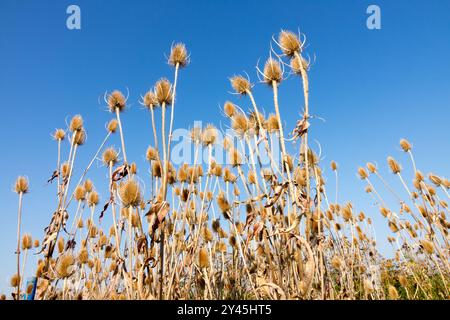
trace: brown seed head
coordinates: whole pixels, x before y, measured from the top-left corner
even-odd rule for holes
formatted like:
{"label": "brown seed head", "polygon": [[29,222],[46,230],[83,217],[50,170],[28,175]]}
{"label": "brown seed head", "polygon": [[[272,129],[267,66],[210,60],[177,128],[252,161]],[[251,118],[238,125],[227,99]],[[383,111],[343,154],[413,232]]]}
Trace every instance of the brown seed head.
{"label": "brown seed head", "polygon": [[64,140],[65,136],[65,131],[62,129],[56,129],[56,130],[53,136],[54,139],[60,141]]}
{"label": "brown seed head", "polygon": [[236,108],[234,104],[232,102],[228,101],[224,103],[224,111],[225,115],[231,118],[235,114],[236,110]]}
{"label": "brown seed head", "polygon": [[218,133],[217,129],[211,124],[208,124],[202,133],[202,139],[203,145],[207,146],[209,145],[213,145],[217,139]]}
{"label": "brown seed head", "polygon": [[245,77],[241,76],[233,76],[230,80],[232,88],[234,89],[236,93],[240,94],[245,95],[250,92],[251,92],[252,85]]}
{"label": "brown seed head", "polygon": [[177,43],[171,48],[171,52],[168,61],[169,64],[173,66],[179,65],[179,67],[185,67],[188,63],[188,57],[187,50],[184,44],[182,43]]}
{"label": "brown seed head", "polygon": [[277,83],[281,82],[283,78],[283,74],[279,61],[276,60],[272,58],[269,58],[265,63],[263,75],[264,75],[264,80],[268,85],[272,86],[274,82]]}
{"label": "brown seed head", "polygon": [[290,62],[291,69],[295,74],[300,75],[307,70],[308,70],[309,66],[309,62],[305,59],[302,57],[298,57],[296,56],[292,58]]}
{"label": "brown seed head", "polygon": [[93,191],[89,193],[88,199],[88,203],[90,207],[95,207],[99,202],[99,196],[97,192],[95,191]]}
{"label": "brown seed head", "polygon": [[338,167],[336,162],[335,161],[331,161],[330,166],[333,171],[336,171]]}
{"label": "brown seed head", "polygon": [[116,150],[112,147],[110,147],[104,151],[102,157],[104,163],[108,168],[110,165],[114,165],[117,161],[118,159],[118,155]]}
{"label": "brown seed head", "polygon": [[150,146],[149,146],[146,153],[146,159],[149,161],[154,161],[158,160],[158,151],[154,148]]}
{"label": "brown seed head", "polygon": [[79,185],[80,186],[77,186],[74,192],[74,197],[77,201],[81,201],[85,200],[86,192],[85,188],[83,186]]}
{"label": "brown seed head", "polygon": [[285,54],[290,57],[294,56],[297,51],[297,53],[301,52],[302,46],[298,36],[294,33],[290,31],[282,30],[279,35],[278,42],[284,54]]}
{"label": "brown seed head", "polygon": [[155,95],[159,105],[170,105],[172,102],[173,95],[172,90],[172,86],[170,82],[166,78],[162,78],[155,84],[154,91]]}
{"label": "brown seed head", "polygon": [[29,184],[27,178],[23,176],[19,176],[16,180],[14,188],[14,191],[19,194],[22,193],[26,193],[28,192]]}
{"label": "brown seed head", "polygon": [[139,205],[141,201],[141,195],[138,183],[134,180],[129,178],[126,182],[121,184],[119,188],[119,192],[120,198],[124,207],[128,207],[130,206],[135,207],[139,206]]}
{"label": "brown seed head", "polygon": [[31,248],[32,248],[32,243],[33,245],[32,239],[30,234],[25,234],[22,238],[22,248],[23,250],[27,250]]}
{"label": "brown seed head", "polygon": [[400,145],[403,150],[403,151],[407,152],[411,150],[411,144],[405,139],[401,139],[400,141]]}
{"label": "brown seed head", "polygon": [[107,130],[112,133],[115,133],[117,129],[118,125],[118,121],[116,119],[112,119],[108,124],[107,126]]}
{"label": "brown seed head", "polygon": [[157,100],[154,92],[150,90],[145,95],[143,99],[143,104],[149,109],[151,109],[157,106],[158,104],[158,100]]}
{"label": "brown seed head", "polygon": [[389,167],[390,167],[391,171],[395,174],[397,174],[401,172],[401,167],[399,163],[391,157],[389,156],[387,159]]}
{"label": "brown seed head", "polygon": [[76,115],[71,119],[70,123],[69,128],[71,132],[73,132],[81,130],[83,127],[83,120],[81,116],[82,115]]}
{"label": "brown seed head", "polygon": [[86,139],[86,133],[84,129],[80,129],[82,130],[75,131],[72,136],[73,141],[72,139],[74,145],[78,145],[79,146],[84,144]]}
{"label": "brown seed head", "polygon": [[120,91],[116,90],[115,89],[108,97],[108,104],[110,111],[114,113],[115,113],[117,109],[120,113],[126,106],[126,100],[124,96]]}
{"label": "brown seed head", "polygon": [[199,267],[201,268],[205,268],[209,267],[209,261],[208,252],[206,248],[201,248],[199,252],[199,259],[198,257],[199,263]]}

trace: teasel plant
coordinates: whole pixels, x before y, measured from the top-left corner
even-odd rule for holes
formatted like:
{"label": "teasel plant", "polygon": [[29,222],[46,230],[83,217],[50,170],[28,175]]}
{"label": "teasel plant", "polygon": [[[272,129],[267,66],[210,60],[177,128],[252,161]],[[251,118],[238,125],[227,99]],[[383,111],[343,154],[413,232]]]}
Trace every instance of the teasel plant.
{"label": "teasel plant", "polygon": [[[142,171],[126,152],[122,116],[130,98],[117,91],[105,94],[104,99],[114,117],[107,125],[103,138],[85,168],[78,170],[80,146],[86,142],[86,130],[81,115],[73,116],[66,131],[58,128],[53,135],[57,148],[57,168],[48,182],[58,181],[57,205],[41,243],[35,274],[37,278],[36,299],[385,299],[445,299],[448,295],[449,276],[448,253],[448,198],[449,180],[434,172],[422,173],[415,162],[411,143],[402,138],[400,147],[408,156],[413,169],[411,185],[407,171],[391,156],[387,166],[396,179],[384,179],[381,168],[372,162],[358,168],[357,175],[389,229],[388,240],[394,253],[392,258],[383,257],[378,251],[372,212],[361,210],[355,202],[343,202],[346,194],[338,193],[338,165],[333,160],[328,168],[336,181],[328,181],[321,150],[316,153],[309,145],[309,82],[310,63],[305,58],[305,37],[283,30],[273,42],[279,47],[279,54],[273,48],[261,71],[257,65],[256,74],[261,83],[252,83],[249,75],[235,75],[229,79],[234,95],[221,105],[228,131],[210,124],[191,127],[188,136],[194,151],[193,163],[172,163],[171,158],[176,107],[180,107],[177,94],[179,71],[189,64],[189,56],[184,44],[173,44],[167,61],[174,71],[173,82],[161,77],[139,101],[151,113],[145,153],[150,177],[143,178]],[[304,109],[292,132],[282,116],[286,117],[282,102],[284,83],[301,76]],[[31,236],[20,234],[21,201],[28,188],[19,194],[18,248],[26,255],[31,248]],[[19,297],[27,257],[10,280],[15,297]],[[258,101],[256,87],[262,85],[271,89],[272,101]],[[97,159],[103,164],[104,183],[93,178]],[[120,148],[115,149],[113,139],[119,130]],[[289,148],[288,141],[300,142],[298,148]],[[216,156],[222,151],[227,155],[225,162]],[[64,159],[66,143],[68,139],[69,143],[68,157]]]}

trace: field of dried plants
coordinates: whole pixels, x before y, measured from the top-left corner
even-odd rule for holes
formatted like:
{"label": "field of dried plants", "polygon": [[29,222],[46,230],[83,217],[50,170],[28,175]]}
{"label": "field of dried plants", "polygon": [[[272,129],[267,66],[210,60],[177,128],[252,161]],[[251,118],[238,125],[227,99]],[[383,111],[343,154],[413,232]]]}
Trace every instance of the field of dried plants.
{"label": "field of dried plants", "polygon": [[[352,203],[338,203],[338,163],[324,163],[307,141],[310,122],[308,74],[311,66],[304,52],[305,36],[283,30],[272,41],[271,56],[261,69],[257,68],[258,82],[273,92],[273,100],[263,104],[273,106],[272,110],[262,110],[252,90],[255,84],[246,76],[231,76],[231,89],[249,103],[251,110],[243,110],[231,101],[224,102],[222,111],[234,133],[218,140],[221,131],[212,125],[191,128],[189,137],[195,151],[194,162],[176,166],[171,162],[172,140],[176,112],[178,77],[189,64],[189,54],[184,44],[173,44],[168,62],[174,69],[173,82],[162,77],[140,101],[149,111],[149,146],[146,153],[149,168],[139,168],[126,154],[126,134],[132,127],[121,121],[121,112],[127,112],[127,98],[119,91],[108,92],[104,97],[112,116],[97,152],[79,177],[73,175],[78,153],[83,152],[86,134],[82,116],[73,116],[67,129],[58,129],[53,135],[57,152],[56,166],[50,180],[55,187],[54,212],[49,212],[44,237],[38,240],[21,233],[21,219],[32,219],[21,207],[27,199],[28,179],[20,176],[15,184],[18,200],[17,249],[17,273],[10,278],[11,292],[1,298],[25,299],[32,294],[35,299],[448,299],[450,278],[448,205],[450,180],[416,167],[411,144],[403,138],[399,144],[414,169],[412,182],[405,178],[400,164],[392,157],[386,158],[391,172],[382,172],[371,162],[357,169],[365,187],[361,186],[361,197],[373,197],[392,233],[387,236],[395,251],[393,258],[385,258],[377,250],[371,217],[362,212],[356,212]],[[283,121],[283,108],[279,104],[279,88],[287,77],[298,78],[299,95],[304,98],[303,115],[294,128],[285,128]],[[101,159],[107,180],[93,182],[88,177],[97,159]],[[32,275],[23,274],[30,252],[40,254]],[[214,158],[212,149],[218,144],[227,152],[227,160],[220,163]],[[395,190],[382,175],[394,174],[405,190]],[[289,139],[299,144],[298,154],[291,154],[286,146]],[[383,196],[386,192],[396,198],[396,204],[389,207]],[[22,280],[29,276],[36,276],[37,286],[28,285]],[[329,166],[334,175],[326,179],[322,174],[323,166]],[[205,149],[209,155],[207,164],[198,160]],[[97,184],[110,191],[100,197],[96,188]],[[120,142],[120,150],[112,147],[112,138]],[[262,158],[270,159],[264,166]],[[402,200],[400,194],[410,195]],[[384,190],[375,189],[380,184]]]}

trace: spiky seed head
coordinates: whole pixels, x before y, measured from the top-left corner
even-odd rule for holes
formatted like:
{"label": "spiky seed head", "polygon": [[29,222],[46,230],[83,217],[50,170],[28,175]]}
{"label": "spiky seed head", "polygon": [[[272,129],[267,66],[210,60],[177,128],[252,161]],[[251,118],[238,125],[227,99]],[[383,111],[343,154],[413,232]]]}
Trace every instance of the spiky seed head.
{"label": "spiky seed head", "polygon": [[118,127],[118,121],[116,119],[112,119],[108,124],[107,126],[107,130],[112,133],[115,133]]}
{"label": "spiky seed head", "polygon": [[150,146],[149,146],[146,153],[146,159],[149,161],[154,161],[158,160],[158,151],[154,148]]}
{"label": "spiky seed head", "polygon": [[34,248],[38,248],[40,244],[39,240],[37,239],[35,239],[33,244]]}
{"label": "spiky seed head", "polygon": [[57,275],[61,278],[65,278],[69,277],[72,273],[73,265],[75,261],[75,260],[72,254],[68,253],[64,255],[59,257],[56,267],[56,271]]}
{"label": "spiky seed head", "polygon": [[332,171],[336,171],[338,167],[336,162],[335,161],[331,161],[330,166],[332,170]]}
{"label": "spiky seed head", "polygon": [[212,124],[208,124],[202,133],[202,139],[203,145],[207,146],[212,145],[214,144],[216,140],[218,135],[218,131]]}
{"label": "spiky seed head", "polygon": [[345,205],[347,206],[342,207],[342,215],[343,219],[347,222],[352,219],[352,209],[350,205]]}
{"label": "spiky seed head", "polygon": [[28,180],[27,178],[23,176],[19,176],[16,180],[14,188],[14,191],[19,194],[23,194],[28,192],[29,185]]}
{"label": "spiky seed head", "polygon": [[393,300],[397,300],[399,297],[397,290],[394,286],[390,285],[388,287],[388,294],[390,299]]}
{"label": "spiky seed head", "polygon": [[[227,213],[230,209],[231,208],[229,203],[227,199],[226,198],[225,193],[222,191],[220,191],[217,197],[217,202],[219,207],[223,213]],[[227,217],[227,215],[224,216]]]}
{"label": "spiky seed head", "polygon": [[173,46],[172,46],[170,55],[168,61],[169,64],[173,66],[179,65],[179,67],[185,67],[188,63],[188,55],[187,50],[184,44],[182,43],[178,43]]}
{"label": "spiky seed head", "polygon": [[64,162],[61,166],[61,173],[63,178],[67,178],[69,174],[70,168],[70,166],[68,162]]}
{"label": "spiky seed head", "polygon": [[58,141],[60,141],[64,140],[65,136],[65,131],[62,129],[56,129],[53,135],[53,138]]}
{"label": "spiky seed head", "polygon": [[263,74],[264,76],[264,80],[268,85],[272,86],[273,82],[277,83],[281,82],[283,78],[283,74],[279,61],[274,59],[270,57],[266,62],[264,68]]}
{"label": "spiky seed head", "polygon": [[90,207],[94,207],[98,205],[99,201],[99,194],[95,191],[93,191],[89,193],[88,199],[88,203]]}
{"label": "spiky seed head", "polygon": [[161,163],[158,161],[156,161],[152,163],[152,176],[155,177],[160,177],[162,176],[162,172]]}
{"label": "spiky seed head", "polygon": [[295,74],[300,75],[307,70],[308,70],[309,66],[309,62],[304,58],[302,57],[296,56],[291,59],[290,64],[291,69]]}
{"label": "spiky seed head", "polygon": [[270,114],[267,121],[267,128],[270,133],[272,133],[276,131],[280,130],[280,126],[277,118],[275,114]]}
{"label": "spiky seed head", "polygon": [[82,115],[76,115],[71,119],[70,123],[69,128],[71,132],[73,132],[81,130],[83,127],[83,120],[81,116]]}
{"label": "spiky seed head", "polygon": [[117,162],[118,158],[118,154],[116,150],[112,147],[108,148],[103,152],[102,158],[104,163],[108,168],[111,164],[112,166]]}
{"label": "spiky seed head", "polygon": [[236,134],[242,137],[248,132],[250,128],[250,124],[247,118],[244,114],[238,113],[232,117],[232,127]]}
{"label": "spiky seed head", "polygon": [[202,235],[203,239],[207,242],[209,242],[213,240],[213,234],[212,232],[208,227],[204,226],[202,230]]}
{"label": "spiky seed head", "polygon": [[135,207],[139,206],[141,199],[141,195],[138,183],[134,180],[129,178],[126,182],[121,184],[119,188],[119,195],[121,200],[124,207],[128,207],[130,206]]}
{"label": "spiky seed head", "polygon": [[157,106],[158,104],[158,100],[157,100],[154,92],[150,90],[145,94],[145,95],[143,99],[143,103],[149,110]]}
{"label": "spiky seed head", "polygon": [[84,144],[86,139],[86,133],[84,129],[80,129],[82,130],[75,131],[72,137],[74,146],[75,145],[77,145],[79,146]]}
{"label": "spiky seed head", "polygon": [[362,167],[359,167],[358,169],[358,173],[361,179],[364,180],[368,178],[368,174],[366,170]]}
{"label": "spiky seed head", "polygon": [[405,276],[403,275],[399,275],[398,278],[400,284],[404,287],[408,286],[407,285],[407,280]]}
{"label": "spiky seed head", "polygon": [[137,174],[137,165],[134,161],[133,164],[132,162],[129,168],[130,174]]}
{"label": "spiky seed head", "polygon": [[428,178],[429,176],[430,181],[438,187],[441,186],[442,182],[442,179],[438,176],[432,173],[429,173]]}
{"label": "spiky seed head", "polygon": [[117,109],[119,112],[123,111],[126,106],[126,99],[124,95],[118,90],[114,90],[108,97],[108,106],[111,112],[115,113]]}
{"label": "spiky seed head", "polygon": [[198,256],[199,266],[201,268],[205,268],[209,267],[209,261],[208,252],[206,248],[201,248],[199,251],[199,258]]}
{"label": "spiky seed head", "polygon": [[217,219],[216,219],[212,221],[212,228],[214,232],[218,233],[219,231],[220,225],[220,221]]}
{"label": "spiky seed head", "polygon": [[57,241],[57,246],[59,254],[60,252],[61,254],[64,250],[65,245],[64,238],[60,237]]}
{"label": "spiky seed head", "polygon": [[159,105],[165,104],[169,106],[172,102],[173,95],[172,90],[172,86],[169,80],[165,78],[162,78],[156,82],[154,89],[154,92]]}
{"label": "spiky seed head", "polygon": [[231,147],[229,151],[230,163],[233,166],[231,167],[236,167],[242,164],[242,160],[241,156],[238,151],[238,150],[233,147]]}
{"label": "spiky seed head", "polygon": [[278,40],[278,42],[283,53],[290,57],[294,56],[297,51],[297,53],[301,52],[302,46],[298,36],[294,33],[290,31],[282,30],[279,35]]}
{"label": "spiky seed head", "polygon": [[231,85],[235,92],[242,95],[246,95],[247,93],[251,92],[252,84],[245,77],[241,76],[234,76],[230,78]]}
{"label": "spiky seed head", "polygon": [[236,108],[234,104],[232,102],[228,101],[224,103],[224,112],[226,116],[231,118],[236,112]]}
{"label": "spiky seed head", "polygon": [[77,201],[81,201],[85,200],[86,192],[85,188],[83,186],[79,185],[80,186],[77,186],[74,192],[74,197]]}
{"label": "spiky seed head", "polygon": [[252,185],[256,183],[256,175],[254,171],[253,170],[249,170],[248,175],[248,182],[251,186]]}
{"label": "spiky seed head", "polygon": [[420,240],[420,243],[425,252],[431,255],[434,251],[434,246],[432,242],[426,239],[422,239],[424,240]]}
{"label": "spiky seed head", "polygon": [[82,229],[84,226],[84,224],[82,219],[81,216],[78,220],[77,224],[77,228],[80,229]]}
{"label": "spiky seed head", "polygon": [[32,248],[32,243],[33,245],[32,239],[30,234],[25,234],[22,238],[22,248],[23,250],[27,250],[31,248]]}
{"label": "spiky seed head", "polygon": [[11,287],[18,287],[20,282],[20,276],[17,274],[15,274],[11,277],[10,282]]}
{"label": "spiky seed head", "polygon": [[88,193],[92,191],[93,189],[93,183],[90,179],[86,179],[83,185],[84,185],[84,186],[86,193]]}
{"label": "spiky seed head", "polygon": [[400,145],[403,150],[403,151],[407,152],[411,150],[412,147],[410,143],[405,139],[401,139],[400,141]]}
{"label": "spiky seed head", "polygon": [[397,174],[401,172],[401,167],[399,163],[396,160],[389,156],[387,159],[389,167],[390,167],[391,171],[395,174]]}
{"label": "spiky seed head", "polygon": [[366,166],[370,173],[376,173],[377,169],[377,168],[373,163],[369,162],[366,165]]}
{"label": "spiky seed head", "polygon": [[78,255],[78,260],[81,264],[85,264],[87,263],[89,259],[89,255],[87,250],[88,249],[84,248],[82,249],[81,249]]}
{"label": "spiky seed head", "polygon": [[332,266],[336,269],[339,270],[341,268],[342,264],[342,259],[340,257],[336,256],[334,256],[331,261]]}

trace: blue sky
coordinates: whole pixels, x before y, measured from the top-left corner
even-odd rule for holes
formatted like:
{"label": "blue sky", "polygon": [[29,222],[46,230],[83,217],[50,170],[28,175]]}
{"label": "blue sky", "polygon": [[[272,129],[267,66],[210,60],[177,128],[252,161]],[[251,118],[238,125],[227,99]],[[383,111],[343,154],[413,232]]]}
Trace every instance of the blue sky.
{"label": "blue sky", "polygon": [[[268,58],[271,37],[283,28],[302,31],[308,35],[307,53],[316,60],[310,72],[310,108],[312,114],[325,120],[312,119],[311,140],[320,141],[325,170],[331,186],[334,181],[327,164],[333,159],[339,163],[340,199],[354,202],[356,209],[373,216],[381,252],[390,251],[385,243],[387,228],[356,175],[357,167],[369,161],[377,162],[381,170],[401,192],[400,186],[387,170],[386,157],[393,154],[410,171],[408,159],[399,149],[398,142],[403,136],[412,142],[418,167],[425,173],[432,171],[449,178],[450,132],[447,127],[450,111],[450,1],[360,1],[205,1],[47,1],[25,1],[1,0],[0,5],[0,50],[1,158],[2,176],[0,180],[1,219],[0,232],[0,291],[7,290],[10,276],[14,273],[17,196],[11,190],[17,175],[27,175],[30,180],[30,193],[25,197],[22,230],[40,238],[54,208],[54,186],[45,184],[56,164],[56,145],[49,135],[58,127],[65,127],[65,120],[78,113],[83,115],[88,133],[88,143],[81,148],[77,174],[89,161],[104,136],[104,125],[111,117],[100,100],[105,90],[130,89],[130,108],[123,114],[128,156],[144,169],[144,155],[151,138],[148,113],[141,109],[137,99],[161,76],[172,78],[173,70],[166,64],[164,55],[174,41],[184,41],[191,54],[191,64],[180,72],[175,127],[189,127],[196,119],[216,124],[225,123],[218,106],[228,99],[232,99],[244,108],[248,108],[248,101],[230,95],[228,77],[246,71],[256,83],[255,64]],[[299,79],[291,78],[280,86],[280,107],[288,129],[292,129],[302,109]],[[370,3],[381,7],[382,30],[366,29],[366,9]],[[82,30],[66,29],[66,9],[72,3],[81,7]],[[255,87],[255,96],[267,113],[272,112],[271,92],[265,85]],[[107,169],[99,167],[90,178],[105,178]],[[114,145],[119,146],[118,137],[114,137]]]}

